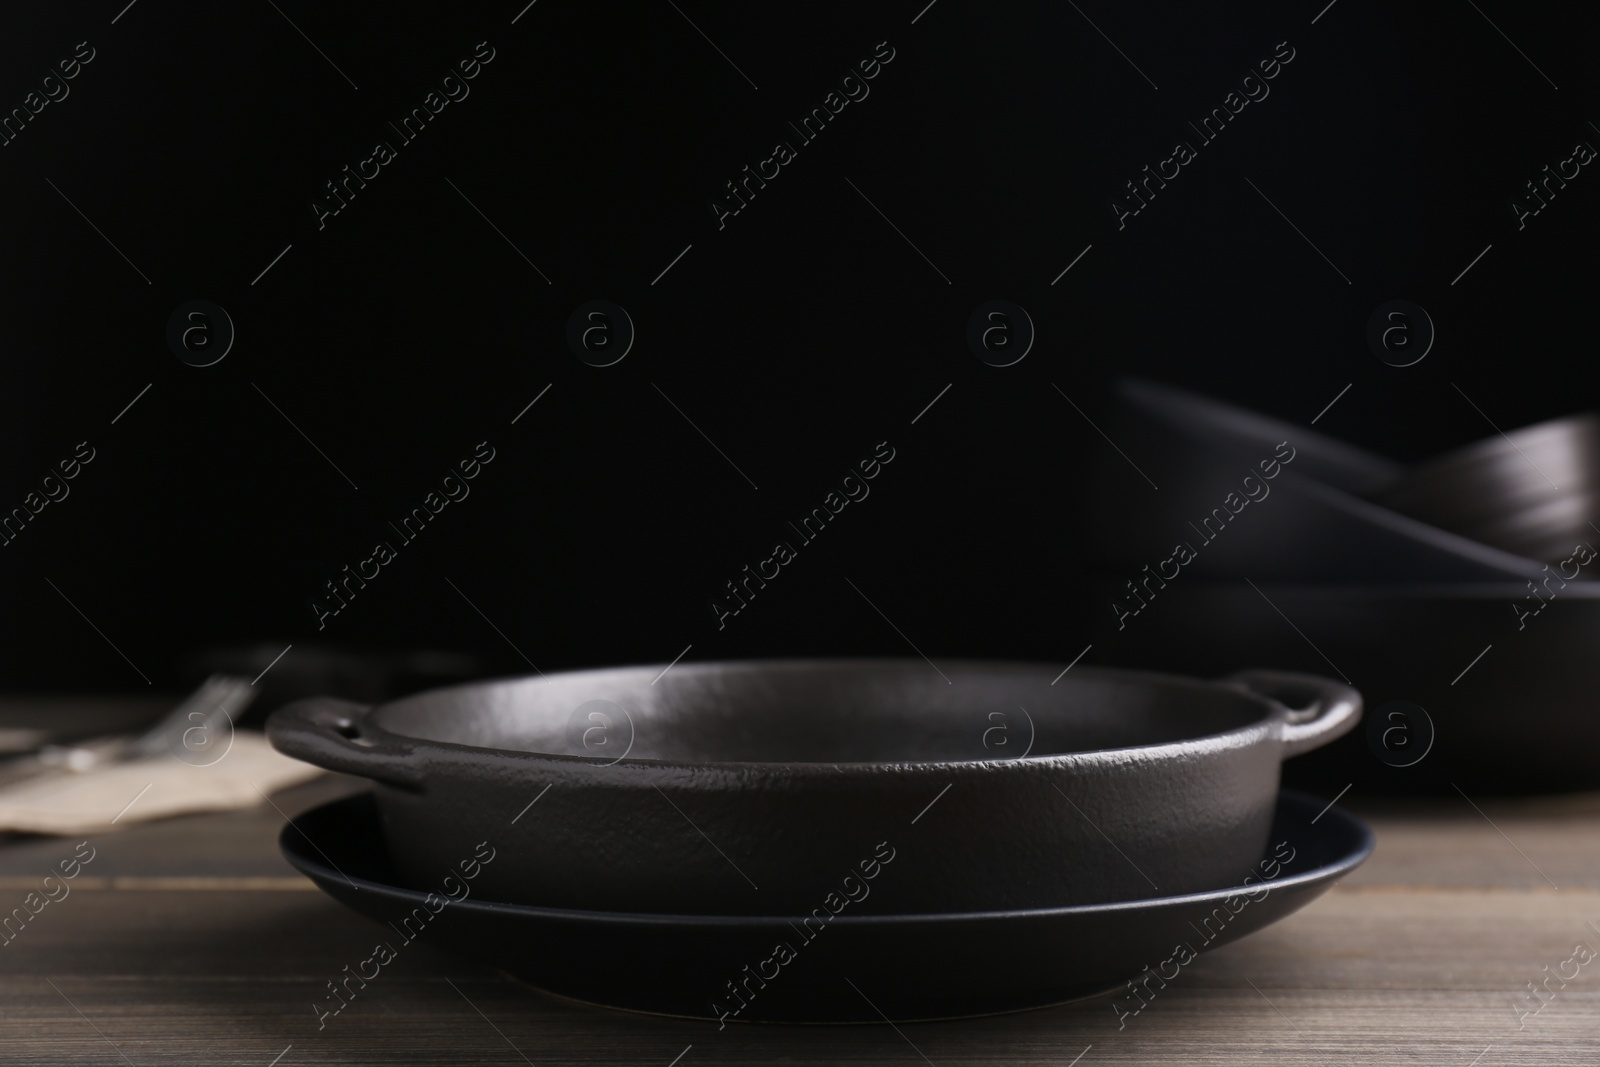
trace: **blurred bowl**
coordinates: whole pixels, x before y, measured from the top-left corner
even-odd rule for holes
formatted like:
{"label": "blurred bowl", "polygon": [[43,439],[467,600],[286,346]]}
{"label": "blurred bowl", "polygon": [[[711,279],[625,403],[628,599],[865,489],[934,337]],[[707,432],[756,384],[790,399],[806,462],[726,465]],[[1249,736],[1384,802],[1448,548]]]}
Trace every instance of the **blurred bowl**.
{"label": "blurred bowl", "polygon": [[1254,671],[1216,682],[1045,665],[948,661],[938,672],[923,660],[795,661],[601,669],[455,687],[372,708],[331,700],[305,701],[274,712],[267,733],[279,750],[324,767],[373,778],[389,852],[413,888],[434,887],[481,843],[499,856],[476,885],[486,899],[547,907],[682,914],[807,914],[894,855],[894,891],[865,897],[856,912],[932,913],[1101,903],[1233,885],[1260,857],[1276,801],[1281,761],[1348,731],[1360,715],[1360,696],[1349,687],[1317,677]]}
{"label": "blurred bowl", "polygon": [[1554,563],[1572,555],[1575,546],[1600,537],[1600,417],[1590,413],[1543,422],[1489,438],[1414,467],[1368,496],[1375,503],[1478,541],[1543,562]]}
{"label": "blurred bowl", "polygon": [[1249,464],[1263,456],[1270,456],[1278,443],[1290,439],[1297,451],[1296,472],[1357,496],[1394,482],[1405,473],[1401,464],[1309,429],[1174,387],[1138,379],[1122,379],[1115,387],[1116,398],[1130,411],[1149,421],[1172,427],[1211,450],[1229,456],[1234,462]]}
{"label": "blurred bowl", "polygon": [[1115,452],[1103,451],[1093,473],[1094,535],[1098,557],[1128,569],[1130,580],[1142,581],[1141,567],[1156,569],[1183,544],[1195,558],[1182,566],[1183,575],[1299,582],[1440,583],[1538,579],[1542,572],[1539,563],[1433,525],[1362,497],[1402,478],[1401,466],[1312,431],[1169,387],[1131,380],[1117,386],[1121,410],[1113,436],[1160,485],[1155,490]]}
{"label": "blurred bowl", "polygon": [[[1600,657],[1600,582],[1547,580],[1541,583],[1484,583],[1418,587],[1217,583],[1171,584],[1113,641],[1095,643],[1096,658],[1125,667],[1217,671],[1260,660],[1344,677],[1367,697],[1367,727],[1285,767],[1285,783],[1332,794],[1353,783],[1358,790],[1434,793],[1535,793],[1600,788]],[[1422,707],[1425,718],[1409,712],[1390,720],[1389,702],[1404,700]]]}

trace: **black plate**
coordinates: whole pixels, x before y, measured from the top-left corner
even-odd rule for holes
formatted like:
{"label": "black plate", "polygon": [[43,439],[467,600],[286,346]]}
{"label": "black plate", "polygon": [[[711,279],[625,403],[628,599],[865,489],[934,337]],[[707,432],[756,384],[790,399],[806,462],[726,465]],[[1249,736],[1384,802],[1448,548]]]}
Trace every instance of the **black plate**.
{"label": "black plate", "polygon": [[[1190,955],[1262,928],[1304,906],[1365,860],[1375,845],[1370,830],[1355,817],[1303,795],[1284,791],[1279,798],[1266,860],[1287,856],[1273,879],[1234,889],[1121,903],[1020,911],[934,915],[850,915],[848,905],[827,921],[740,916],[648,915],[503,905],[471,898],[440,906],[442,897],[396,886],[370,795],[364,794],[313,809],[284,828],[279,843],[288,861],[338,901],[384,924],[373,932],[396,951],[407,936],[466,952],[552,993],[612,1007],[693,1017],[785,1022],[868,1022],[959,1017],[1034,1008],[1112,990],[1143,978],[1153,992],[1163,979],[1181,982]],[[881,869],[876,889],[892,891],[893,863]],[[490,854],[472,842],[462,842],[462,858]],[[443,882],[436,893],[462,894],[461,881]],[[915,850],[918,839],[907,836],[896,847]]]}

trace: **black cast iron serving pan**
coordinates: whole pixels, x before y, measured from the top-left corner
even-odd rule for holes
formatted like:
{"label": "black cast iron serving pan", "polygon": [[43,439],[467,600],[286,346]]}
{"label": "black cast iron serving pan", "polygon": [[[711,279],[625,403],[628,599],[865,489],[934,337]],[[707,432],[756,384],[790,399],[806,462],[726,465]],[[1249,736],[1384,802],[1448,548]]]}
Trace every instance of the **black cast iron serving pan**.
{"label": "black cast iron serving pan", "polygon": [[[617,668],[451,687],[372,708],[316,698],[279,709],[268,722],[268,736],[280,751],[327,768],[372,778],[387,850],[407,885],[432,888],[487,841],[498,858],[479,873],[475,891],[486,899],[556,908],[688,914],[805,914],[847,898],[854,913],[900,914],[1067,906],[1198,892],[1236,884],[1262,856],[1277,797],[1281,761],[1349,731],[1360,716],[1361,696],[1349,687],[1313,676],[1251,671],[1211,683],[1154,674],[973,661],[932,668],[925,660],[799,660]],[[892,852],[894,892],[871,892],[868,875]]]}

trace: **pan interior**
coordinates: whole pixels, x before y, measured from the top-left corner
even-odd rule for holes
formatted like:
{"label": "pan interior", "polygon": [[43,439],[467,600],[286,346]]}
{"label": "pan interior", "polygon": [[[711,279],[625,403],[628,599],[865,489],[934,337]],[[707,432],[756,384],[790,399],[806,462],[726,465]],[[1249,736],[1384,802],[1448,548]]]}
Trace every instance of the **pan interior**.
{"label": "pan interior", "polygon": [[951,662],[936,670],[921,660],[681,664],[657,679],[655,669],[625,668],[466,686],[417,695],[375,710],[375,723],[394,733],[438,742],[608,760],[623,758],[691,762],[879,763],[1002,760],[1178,742],[1238,729],[1264,719],[1265,705],[1235,690],[1177,678],[1080,670],[1051,683],[1051,667]]}

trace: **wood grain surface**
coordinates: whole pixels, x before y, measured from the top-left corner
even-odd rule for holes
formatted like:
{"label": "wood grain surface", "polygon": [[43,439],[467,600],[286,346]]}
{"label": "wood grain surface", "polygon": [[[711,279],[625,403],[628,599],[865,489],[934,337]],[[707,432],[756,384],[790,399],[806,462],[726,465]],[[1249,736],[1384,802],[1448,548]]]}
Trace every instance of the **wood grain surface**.
{"label": "wood grain surface", "polygon": [[[1131,1064],[1420,1065],[1443,1067],[1600,1064],[1600,959],[1565,983],[1550,979],[1543,1007],[1535,1016],[1526,986],[1561,970],[1578,942],[1600,947],[1600,796],[1507,802],[1459,798],[1414,803],[1342,801],[1371,819],[1380,839],[1370,862],[1314,905],[1262,933],[1203,956],[1122,1029],[1109,997],[1009,1016],[905,1026],[728,1026],[611,1011],[554,998],[451,955],[446,944],[418,943],[321,1031],[311,1005],[344,964],[364,957],[380,928],[325,898],[279,859],[274,838],[286,816],[361,786],[330,775],[249,812],[174,820],[95,840],[96,855],[67,898],[47,907],[0,951],[0,1063],[13,1064],[530,1064],[640,1064],[653,1067],[748,1064]],[[76,842],[26,837],[0,846],[0,904],[21,899]]]}

